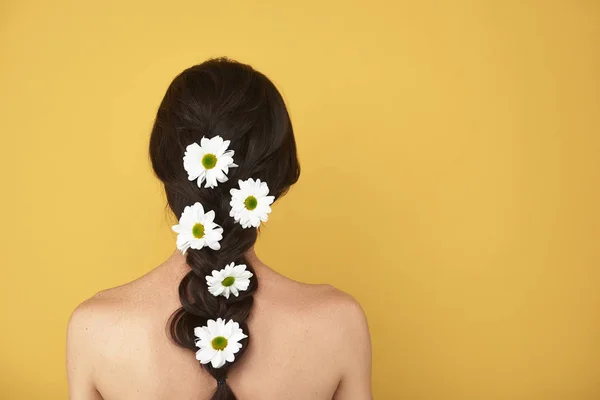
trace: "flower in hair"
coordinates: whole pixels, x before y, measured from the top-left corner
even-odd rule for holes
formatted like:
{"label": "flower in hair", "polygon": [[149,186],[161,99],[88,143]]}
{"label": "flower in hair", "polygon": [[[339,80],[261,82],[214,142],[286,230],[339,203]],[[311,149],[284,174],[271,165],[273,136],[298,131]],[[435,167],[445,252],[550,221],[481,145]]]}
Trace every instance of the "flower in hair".
{"label": "flower in hair", "polygon": [[231,292],[232,294],[237,297],[239,296],[239,291],[244,291],[248,289],[250,281],[250,279],[253,275],[250,271],[246,271],[246,265],[242,264],[236,265],[232,262],[225,267],[224,269],[212,271],[212,276],[208,275],[206,279],[209,291],[212,295],[217,296],[221,295],[228,299]]}
{"label": "flower in hair", "polygon": [[230,204],[231,208],[230,215],[232,217],[245,228],[253,227],[258,228],[260,223],[268,221],[268,214],[272,211],[270,206],[274,200],[274,196],[268,196],[269,190],[267,183],[259,181],[261,179],[254,180],[251,178],[244,181],[238,180],[239,189],[230,189],[232,197]]}
{"label": "flower in hair", "polygon": [[220,246],[219,242],[222,238],[223,229],[214,222],[215,214],[212,210],[205,213],[201,203],[197,202],[192,206],[186,206],[181,216],[178,224],[172,227],[173,231],[178,232],[177,241],[177,247],[184,254],[190,248],[199,250],[206,246],[214,250],[219,250]]}
{"label": "flower in hair", "polygon": [[210,362],[214,368],[220,368],[227,362],[233,362],[235,359],[235,355],[242,348],[242,344],[238,341],[248,337],[239,326],[237,322],[230,320],[226,322],[219,317],[216,321],[209,319],[206,326],[194,328],[194,333],[197,338],[195,344],[199,349],[196,353],[196,358],[202,364],[207,364]]}
{"label": "flower in hair", "polygon": [[196,142],[188,145],[183,159],[184,168],[188,174],[188,179],[192,181],[197,179],[197,184],[200,188],[202,184],[206,180],[204,188],[214,188],[220,183],[226,182],[228,179],[227,175],[230,168],[237,167],[233,160],[234,150],[228,150],[230,140],[224,140],[219,136],[215,136],[210,139],[203,137],[199,146]]}

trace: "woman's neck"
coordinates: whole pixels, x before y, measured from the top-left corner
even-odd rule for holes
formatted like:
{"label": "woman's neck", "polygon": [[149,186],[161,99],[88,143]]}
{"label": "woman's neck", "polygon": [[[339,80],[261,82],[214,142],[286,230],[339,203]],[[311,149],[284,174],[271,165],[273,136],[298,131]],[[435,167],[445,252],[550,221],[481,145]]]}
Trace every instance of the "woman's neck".
{"label": "woman's neck", "polygon": [[[190,271],[190,267],[186,264],[186,256],[182,254],[180,250],[175,250],[169,258],[167,259],[163,265],[171,269],[176,276],[177,279],[181,279]],[[260,276],[266,272],[271,269],[263,263],[258,257],[253,246],[244,255],[247,261],[254,270],[256,274]],[[219,269],[225,267],[220,265]]]}

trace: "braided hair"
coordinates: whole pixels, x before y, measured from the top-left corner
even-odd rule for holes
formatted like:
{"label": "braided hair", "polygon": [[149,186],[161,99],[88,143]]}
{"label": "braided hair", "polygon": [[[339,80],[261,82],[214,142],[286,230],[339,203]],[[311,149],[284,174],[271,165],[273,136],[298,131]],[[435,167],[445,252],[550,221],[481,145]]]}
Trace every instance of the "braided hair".
{"label": "braided hair", "polygon": [[[170,318],[168,328],[170,336],[178,346],[197,351],[194,329],[207,325],[208,321],[220,318],[235,321],[248,336],[240,342],[242,346],[233,361],[216,368],[209,363],[202,365],[218,383],[211,400],[229,400],[237,399],[226,381],[228,371],[242,358],[252,336],[246,324],[253,305],[253,297],[258,287],[258,279],[246,257],[247,253],[257,241],[258,228],[244,227],[230,216],[230,191],[241,180],[252,178],[268,183],[269,193],[277,200],[298,180],[300,172],[292,126],[286,107],[281,95],[270,80],[250,66],[220,57],[189,68],[176,77],[170,85],[159,107],[151,135],[149,149],[153,170],[164,186],[169,207],[176,216],[180,216],[186,207],[199,202],[205,209],[215,211],[214,222],[224,230],[218,251],[206,247],[199,250],[191,247],[185,251],[187,264],[191,269],[179,283],[179,295],[181,306]],[[202,187],[189,179],[181,161],[187,146],[216,136],[229,140],[237,167],[229,169],[226,180],[213,188]],[[231,263],[245,264],[253,276],[247,289],[227,298],[209,293],[206,278],[215,270],[219,270]]]}

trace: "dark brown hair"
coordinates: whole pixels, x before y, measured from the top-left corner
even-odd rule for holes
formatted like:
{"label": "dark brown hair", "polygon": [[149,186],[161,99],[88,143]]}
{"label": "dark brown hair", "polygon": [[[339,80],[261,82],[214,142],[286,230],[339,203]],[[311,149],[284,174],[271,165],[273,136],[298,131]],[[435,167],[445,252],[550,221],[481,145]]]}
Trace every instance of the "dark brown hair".
{"label": "dark brown hair", "polygon": [[[292,126],[283,98],[271,81],[250,66],[223,58],[210,60],[185,70],[173,80],[161,102],[151,134],[149,150],[154,173],[163,182],[169,207],[178,218],[186,207],[200,201],[205,210],[214,210],[216,223],[222,226],[224,232],[220,251],[214,251],[206,247],[200,250],[188,249],[185,260],[191,269],[179,284],[179,295],[182,307],[173,314],[169,323],[169,332],[175,344],[196,351],[194,327],[206,325],[208,319],[222,318],[237,321],[249,338],[242,341],[242,347],[234,362],[217,369],[208,364],[203,366],[219,383],[212,400],[237,399],[225,381],[228,371],[244,354],[251,336],[246,322],[253,304],[253,296],[258,286],[258,279],[244,255],[255,243],[258,232],[255,228],[244,229],[230,217],[230,189],[237,185],[239,179],[255,178],[267,182],[271,195],[278,199],[298,180],[300,172]],[[182,161],[186,147],[193,142],[200,143],[203,136],[210,138],[218,135],[231,142],[230,149],[235,151],[234,160],[239,167],[230,169],[228,175],[229,180],[213,189],[199,188],[195,181],[189,181]],[[215,269],[221,269],[231,262],[246,264],[253,275],[248,290],[240,292],[239,297],[215,297],[208,292],[205,277]]]}

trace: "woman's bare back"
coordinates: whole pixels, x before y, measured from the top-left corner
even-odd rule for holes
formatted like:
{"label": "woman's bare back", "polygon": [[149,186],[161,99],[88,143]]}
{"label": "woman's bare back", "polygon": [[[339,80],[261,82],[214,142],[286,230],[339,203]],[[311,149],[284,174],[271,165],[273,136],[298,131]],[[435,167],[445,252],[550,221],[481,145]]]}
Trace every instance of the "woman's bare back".
{"label": "woman's bare back", "polygon": [[[240,400],[261,399],[309,399],[364,400],[371,399],[370,378],[371,359],[369,334],[365,317],[358,303],[351,297],[328,285],[309,285],[293,281],[271,270],[250,253],[251,263],[261,281],[249,322],[251,337],[246,355],[230,371],[227,382]],[[180,348],[170,340],[167,329],[169,316],[180,306],[177,287],[187,270],[183,256],[176,252],[170,259],[146,275],[129,284],[102,292],[80,305],[74,312],[69,324],[67,352],[71,400],[210,399],[217,383],[200,365],[191,351]]]}

